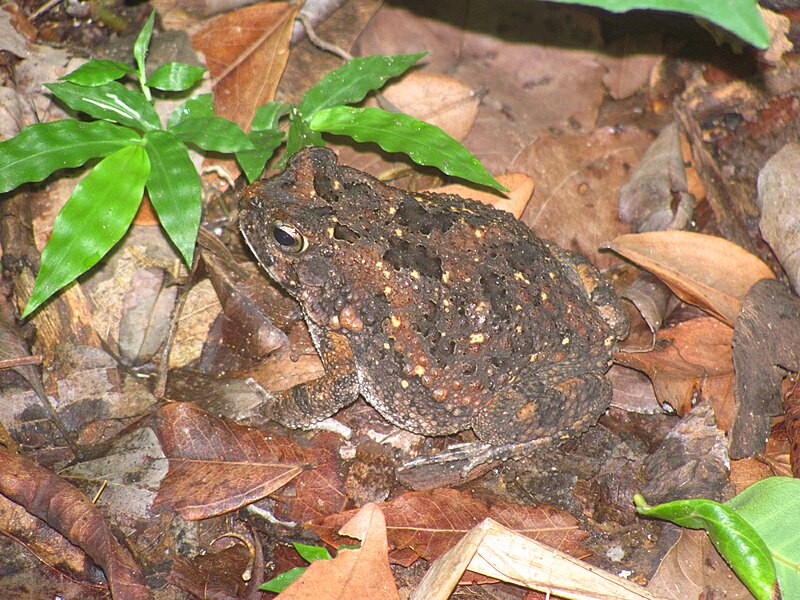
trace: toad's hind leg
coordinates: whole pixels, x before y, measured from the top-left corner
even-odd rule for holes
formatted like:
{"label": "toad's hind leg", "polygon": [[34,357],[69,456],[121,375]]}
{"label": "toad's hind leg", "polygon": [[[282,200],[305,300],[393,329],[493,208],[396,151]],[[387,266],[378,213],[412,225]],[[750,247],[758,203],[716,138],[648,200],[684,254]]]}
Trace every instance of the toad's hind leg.
{"label": "toad's hind leg", "polygon": [[496,446],[532,442],[531,448],[538,448],[546,440],[558,442],[577,436],[595,423],[610,404],[612,386],[603,374],[594,372],[576,374],[554,381],[551,373],[538,372],[533,378],[527,377],[518,380],[499,392],[495,398],[480,411],[473,423],[473,430],[481,440]]}
{"label": "toad's hind leg", "polygon": [[357,374],[350,344],[346,337],[333,332],[316,331],[310,326],[315,343],[325,368],[325,374],[320,378],[280,392],[265,392],[266,400],[263,411],[265,415],[290,428],[311,428],[357,399],[359,387]]}

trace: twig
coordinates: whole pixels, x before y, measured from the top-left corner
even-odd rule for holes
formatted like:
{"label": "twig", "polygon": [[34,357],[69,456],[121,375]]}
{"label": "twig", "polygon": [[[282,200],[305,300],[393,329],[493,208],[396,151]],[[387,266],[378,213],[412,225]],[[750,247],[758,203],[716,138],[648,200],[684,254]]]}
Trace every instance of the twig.
{"label": "twig", "polygon": [[310,21],[307,16],[299,12],[296,18],[303,24],[303,26],[309,39],[316,47],[336,55],[347,61],[351,60],[353,57],[349,52],[338,46],[322,39],[317,35]]}

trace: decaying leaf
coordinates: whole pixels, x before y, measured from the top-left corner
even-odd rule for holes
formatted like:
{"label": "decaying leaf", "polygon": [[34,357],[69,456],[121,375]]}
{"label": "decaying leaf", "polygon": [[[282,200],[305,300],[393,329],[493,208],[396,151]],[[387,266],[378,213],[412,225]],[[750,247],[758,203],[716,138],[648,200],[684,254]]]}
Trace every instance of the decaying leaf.
{"label": "decaying leaf", "polygon": [[429,191],[444,194],[453,194],[479,201],[495,208],[509,212],[519,219],[527,206],[534,189],[534,180],[524,173],[511,173],[497,176],[496,180],[511,191],[505,197],[496,193],[478,190],[474,188],[459,184],[453,184],[440,187]]}
{"label": "decaying leaf", "polygon": [[651,272],[668,285],[676,295],[684,301],[698,306],[731,326],[735,323],[742,301],[754,283],[763,278],[774,278],[774,274],[763,261],[735,244],[719,237],[684,231],[661,231],[622,235],[613,240],[609,247],[624,257]]}
{"label": "decaying leaf", "polygon": [[257,4],[226,13],[215,19],[203,30],[195,35],[192,40],[194,48],[205,55],[206,61],[214,81],[215,113],[239,124],[245,131],[249,131],[250,123],[257,107],[273,99],[281,75],[288,59],[288,48],[293,22],[299,7],[285,2],[274,2]]}
{"label": "decaying leaf", "polygon": [[157,411],[151,418],[154,430],[169,461],[169,470],[154,502],[154,508],[160,510],[175,509],[186,519],[199,519],[234,510],[264,497],[287,483],[301,472],[305,461],[302,450],[287,438],[266,435],[257,429],[223,421],[188,403],[172,403]]}

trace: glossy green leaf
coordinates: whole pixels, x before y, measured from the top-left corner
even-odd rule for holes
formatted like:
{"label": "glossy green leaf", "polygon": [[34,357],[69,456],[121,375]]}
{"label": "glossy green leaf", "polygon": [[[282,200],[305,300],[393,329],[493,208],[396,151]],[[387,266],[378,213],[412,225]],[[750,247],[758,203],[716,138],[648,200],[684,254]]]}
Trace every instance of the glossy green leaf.
{"label": "glossy green leaf", "polygon": [[308,545],[300,543],[293,543],[294,547],[300,556],[308,562],[312,562],[318,560],[330,560],[332,557],[326,548],[321,546]]}
{"label": "glossy green leaf", "polygon": [[423,52],[409,55],[377,55],[352,59],[341,67],[325,75],[320,82],[309,90],[304,96],[298,110],[306,118],[310,118],[319,110],[335,106],[360,102],[370,91],[382,87],[386,81],[402,74],[428,53]]}
{"label": "glossy green leaf", "polygon": [[752,526],[765,542],[772,555],[783,598],[800,598],[800,521],[797,517],[800,512],[800,479],[788,477],[770,477],[754,483],[724,505],[734,510]]}
{"label": "glossy green leaf", "polygon": [[209,92],[192,97],[172,111],[168,119],[167,128],[171,129],[185,119],[192,118],[210,117],[214,116],[213,97]]}
{"label": "glossy green leaf", "polygon": [[735,34],[747,42],[762,50],[769,46],[769,34],[755,0],[551,0],[556,2],[594,6],[613,12],[624,12],[635,9],[650,9],[664,11],[672,11],[701,17]]}
{"label": "glossy green leaf", "polygon": [[302,118],[295,110],[290,114],[290,126],[287,134],[286,151],[276,168],[283,169],[291,156],[303,147],[312,146],[325,146],[326,144],[324,140],[320,134],[312,129],[307,121]]}
{"label": "glossy green leaf", "polygon": [[204,150],[226,153],[248,150],[254,150],[255,148],[246,135],[237,124],[220,117],[212,116],[211,117],[185,118],[170,131],[183,142],[195,145]]}
{"label": "glossy green leaf", "polygon": [[236,153],[236,158],[245,175],[249,182],[255,181],[262,173],[268,160],[272,157],[275,151],[283,142],[284,136],[282,132],[274,130],[269,131],[252,131],[248,134],[248,138],[254,146],[254,150],[241,151]]}
{"label": "glossy green leaf", "polygon": [[26,127],[17,136],[0,143],[0,193],[12,190],[24,183],[40,181],[59,169],[78,167],[93,158],[107,156],[125,146],[137,143],[141,137],[134,130],[103,121],[83,122],[72,120],[64,120],[55,122],[36,124]]}
{"label": "glossy green leaf", "polygon": [[104,60],[91,60],[81,66],[77,69],[60,78],[63,81],[68,81],[79,85],[88,86],[93,86],[102,85],[121,78],[134,69],[124,63],[118,61]]}
{"label": "glossy green leaf", "polygon": [[714,545],[748,589],[759,600],[771,600],[773,588],[777,583],[775,567],[768,547],[753,527],[740,515],[730,507],[710,500],[684,500],[666,503],[653,507],[648,506],[642,497],[638,494],[634,499],[639,514],[671,521],[681,526],[697,529],[705,529]]}
{"label": "glossy green leaf", "polygon": [[280,118],[289,113],[292,106],[274,101],[270,101],[263,105],[258,107],[254,117],[251,122],[251,131],[263,131],[277,129]]}
{"label": "glossy green leaf", "polygon": [[41,267],[35,282],[32,294],[23,314],[27,316],[56,292],[95,265],[123,236],[133,219],[141,202],[145,183],[150,172],[150,165],[147,154],[141,145],[130,145],[118,150],[100,161],[90,173],[79,182],[71,197],[58,214],[49,240],[42,254]]}
{"label": "glossy green leaf", "polygon": [[189,89],[202,79],[206,69],[202,67],[176,62],[170,62],[158,66],[147,80],[147,85],[152,88],[158,89],[164,91],[184,91]]}
{"label": "glossy green leaf", "polygon": [[152,168],[146,184],[151,203],[163,227],[185,260],[187,265],[191,266],[194,249],[200,222],[202,206],[202,192],[200,178],[183,143],[171,133],[163,131],[152,131],[145,134],[145,146]]}
{"label": "glossy green leaf", "polygon": [[280,593],[284,591],[306,571],[308,567],[295,567],[287,571],[278,575],[260,586],[258,589],[275,593]]}
{"label": "glossy green leaf", "polygon": [[154,26],[155,14],[155,10],[152,10],[145,24],[135,40],[133,50],[134,57],[136,61],[140,78],[143,83],[146,79],[145,62]]}
{"label": "glossy green leaf", "polygon": [[360,142],[374,142],[388,152],[402,152],[418,164],[436,167],[447,174],[502,191],[507,192],[467,149],[441,129],[401,113],[392,113],[375,108],[358,108],[339,106],[319,111],[311,120],[310,127],[316,131],[348,136]]}
{"label": "glossy green leaf", "polygon": [[159,118],[155,110],[142,93],[132,91],[117,81],[113,81],[100,86],[88,87],[79,85],[69,82],[44,84],[54,95],[71,108],[96,118],[116,122],[142,131],[160,129],[161,125]]}

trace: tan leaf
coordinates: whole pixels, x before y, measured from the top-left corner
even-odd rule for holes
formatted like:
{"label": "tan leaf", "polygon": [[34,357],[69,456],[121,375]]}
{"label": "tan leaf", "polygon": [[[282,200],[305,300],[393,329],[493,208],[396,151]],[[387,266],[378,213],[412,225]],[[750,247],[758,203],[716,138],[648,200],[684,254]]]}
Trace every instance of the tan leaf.
{"label": "tan leaf", "polygon": [[478,190],[461,184],[455,184],[443,186],[429,191],[444,194],[453,194],[472,199],[511,213],[519,220],[529,201],[534,188],[534,179],[523,173],[511,173],[495,177],[499,182],[511,191],[506,198],[496,193]]}
{"label": "tan leaf", "polygon": [[255,428],[238,425],[215,417],[190,403],[171,403],[159,410],[153,417],[155,424],[153,428],[169,461],[169,471],[162,484],[153,505],[158,510],[175,509],[186,519],[200,519],[237,509],[262,498],[286,484],[303,470],[304,457],[302,451],[289,439],[278,436],[268,436]]}
{"label": "tan leaf", "polygon": [[382,90],[382,96],[396,108],[416,118],[437,126],[459,141],[463,140],[470,131],[478,112],[479,98],[468,86],[449,76],[423,71],[414,71],[405,76],[402,80],[390,85]]}
{"label": "tan leaf", "polygon": [[622,235],[613,240],[609,247],[632,262],[651,272],[667,284],[678,297],[705,310],[731,326],[735,323],[742,301],[754,283],[765,278],[774,278],[774,274],[764,262],[735,244],[719,237],[684,231],[660,231]]}
{"label": "tan leaf", "polygon": [[299,6],[283,2],[273,2],[249,6],[223,15],[213,20],[206,28],[194,35],[192,39],[193,47],[204,54],[214,82],[215,109],[217,114],[237,123],[247,131],[257,107],[272,99],[288,58],[288,48],[293,22]]}
{"label": "tan leaf", "polygon": [[356,513],[351,520],[342,527],[340,534],[362,540],[361,548],[352,550],[344,549],[332,560],[322,560],[313,562],[304,574],[287,588],[280,596],[282,600],[331,600],[345,598],[366,598],[378,600],[399,600],[399,596],[389,564],[385,520],[380,508],[374,504],[367,504]]}
{"label": "tan leaf", "polygon": [[733,379],[734,375],[731,343],[733,330],[709,316],[683,322],[659,331],[655,349],[649,352],[637,353],[615,353],[615,362],[645,372],[651,379],[657,398],[661,404],[669,404],[682,416],[690,410],[696,391],[712,403],[720,429],[727,430],[733,417]]}

